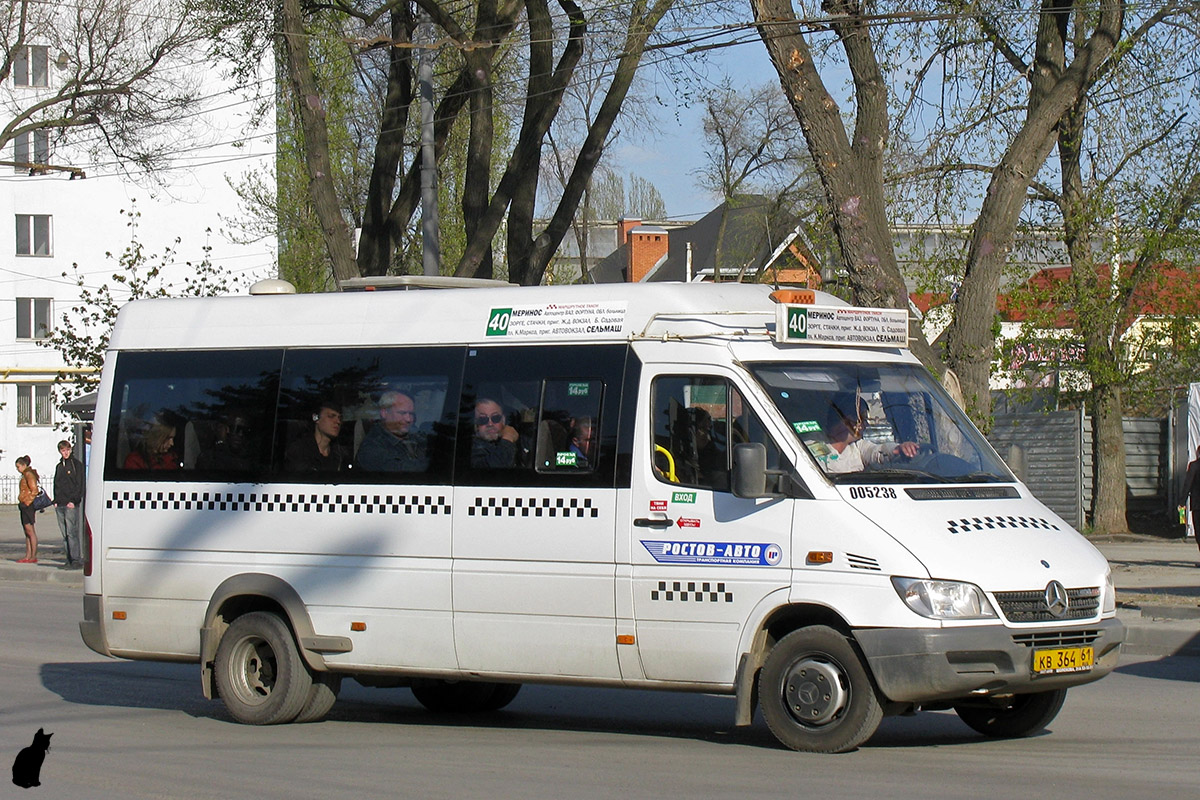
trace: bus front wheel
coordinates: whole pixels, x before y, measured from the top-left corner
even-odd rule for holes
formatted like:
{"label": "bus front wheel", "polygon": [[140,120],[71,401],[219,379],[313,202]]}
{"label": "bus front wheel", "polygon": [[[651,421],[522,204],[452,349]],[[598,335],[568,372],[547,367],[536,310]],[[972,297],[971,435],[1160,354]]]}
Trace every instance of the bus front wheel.
{"label": "bus front wheel", "polygon": [[295,720],[309,701],[313,684],[312,676],[300,655],[288,626],[279,616],[266,612],[251,612],[235,619],[224,633],[216,654],[214,669],[218,690],[230,714],[238,721],[246,724],[265,725],[287,723]]}
{"label": "bus front wheel", "polygon": [[841,633],[827,626],[809,626],[785,635],[770,651],[759,676],[759,702],[764,717],[773,735],[783,744],[793,750],[822,753],[839,753],[853,749],[871,737],[882,719],[882,710],[872,682],[853,646]]}

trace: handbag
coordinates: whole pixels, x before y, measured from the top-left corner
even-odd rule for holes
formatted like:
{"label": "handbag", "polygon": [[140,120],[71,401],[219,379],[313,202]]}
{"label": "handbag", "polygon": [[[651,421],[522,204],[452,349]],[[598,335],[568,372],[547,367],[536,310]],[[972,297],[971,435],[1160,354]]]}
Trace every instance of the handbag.
{"label": "handbag", "polygon": [[39,487],[38,493],[32,501],[31,506],[34,511],[42,511],[54,503],[46,492],[44,488]]}

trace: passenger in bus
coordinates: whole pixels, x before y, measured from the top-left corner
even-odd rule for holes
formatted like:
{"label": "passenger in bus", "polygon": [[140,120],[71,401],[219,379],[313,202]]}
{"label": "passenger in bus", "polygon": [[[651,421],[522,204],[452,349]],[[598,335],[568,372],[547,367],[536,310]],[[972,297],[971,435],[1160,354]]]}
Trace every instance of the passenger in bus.
{"label": "passenger in bus", "polygon": [[399,391],[387,391],[382,394],[379,401],[379,424],[373,425],[364,438],[356,456],[357,465],[364,470],[391,472],[425,472],[429,464],[427,438],[416,429],[415,405],[411,397]]}
{"label": "passenger in bus", "polygon": [[124,462],[124,470],[178,470],[181,466],[180,458],[174,449],[176,427],[156,420],[143,436],[136,449],[129,453]]}
{"label": "passenger in bus", "polygon": [[693,407],[686,410],[686,419],[690,424],[690,431],[695,448],[697,473],[695,483],[720,491],[727,491],[729,486],[727,456],[724,448],[719,446],[714,437],[713,422],[711,414],[703,408]]}
{"label": "passenger in bus", "polygon": [[476,402],[474,416],[475,435],[472,442],[471,457],[472,468],[508,468],[516,466],[517,446],[519,435],[515,428],[507,424],[507,418],[499,403],[489,398],[481,398]]}
{"label": "passenger in bus", "polygon": [[312,415],[313,429],[312,433],[303,435],[287,446],[284,456],[284,468],[291,472],[338,472],[344,469],[348,463],[343,450],[336,440],[341,431],[342,415],[340,406],[332,401],[322,401]]}
{"label": "passenger in bus", "polygon": [[587,469],[593,453],[594,422],[591,417],[581,417],[572,421],[570,436],[571,440],[569,450],[576,455],[575,467]]}
{"label": "passenger in bus", "polygon": [[901,443],[878,443],[862,438],[868,417],[866,402],[859,396],[847,393],[833,397],[827,416],[826,432],[832,452],[821,459],[825,471],[832,474],[860,472],[871,466],[884,463],[898,456],[913,458],[919,451],[919,444],[910,441]]}
{"label": "passenger in bus", "polygon": [[224,418],[214,424],[215,439],[213,443],[199,454],[196,463],[197,468],[241,472],[248,471],[251,466],[251,457],[247,450],[246,438],[249,431],[249,422],[245,413],[235,410],[227,413]]}

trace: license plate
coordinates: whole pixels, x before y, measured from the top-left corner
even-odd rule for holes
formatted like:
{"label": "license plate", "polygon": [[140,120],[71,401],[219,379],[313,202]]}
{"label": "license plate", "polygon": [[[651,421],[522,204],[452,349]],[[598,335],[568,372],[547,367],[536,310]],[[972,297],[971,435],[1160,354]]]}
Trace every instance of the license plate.
{"label": "license plate", "polygon": [[1035,650],[1033,654],[1033,664],[1032,671],[1034,675],[1043,675],[1082,672],[1090,671],[1094,664],[1094,651],[1092,647],[1077,647]]}

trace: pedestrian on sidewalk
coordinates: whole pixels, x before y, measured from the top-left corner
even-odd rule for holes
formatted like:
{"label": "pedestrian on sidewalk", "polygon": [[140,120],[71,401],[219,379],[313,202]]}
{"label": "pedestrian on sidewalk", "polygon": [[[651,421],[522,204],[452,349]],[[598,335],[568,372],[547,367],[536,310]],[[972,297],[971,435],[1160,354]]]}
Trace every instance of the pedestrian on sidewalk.
{"label": "pedestrian on sidewalk", "polygon": [[1200,548],[1200,447],[1197,447],[1195,459],[1190,462],[1187,468],[1185,483],[1185,492],[1190,506],[1192,523],[1198,546]]}
{"label": "pedestrian on sidewalk", "polygon": [[20,476],[20,486],[18,496],[18,504],[21,522],[26,540],[26,558],[18,559],[17,563],[37,563],[37,547],[38,543],[35,526],[36,512],[33,507],[33,503],[38,494],[39,487],[38,483],[39,479],[38,473],[32,468],[30,456],[26,455],[16,459],[16,468]]}
{"label": "pedestrian on sidewalk", "polygon": [[64,541],[65,555],[64,569],[82,569],[81,537],[82,503],[84,488],[84,472],[82,464],[72,456],[72,446],[70,442],[63,440],[58,443],[58,448],[61,458],[55,469],[53,494],[58,525]]}

